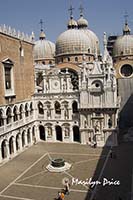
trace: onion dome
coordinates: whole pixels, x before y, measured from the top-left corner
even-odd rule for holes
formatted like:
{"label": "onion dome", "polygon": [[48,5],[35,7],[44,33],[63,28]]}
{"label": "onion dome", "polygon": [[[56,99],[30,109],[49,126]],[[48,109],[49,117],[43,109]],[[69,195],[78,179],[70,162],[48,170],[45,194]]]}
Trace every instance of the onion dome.
{"label": "onion dome", "polygon": [[72,18],[70,18],[70,19],[67,26],[68,28],[69,29],[73,29],[78,27],[76,26],[78,26],[76,21]]}
{"label": "onion dome", "polygon": [[64,55],[75,54],[88,54],[88,49],[90,52],[92,48],[91,46],[91,42],[89,38],[86,34],[77,29],[69,29],[61,34],[57,39],[56,44],[56,56]]}
{"label": "onion dome", "polygon": [[114,44],[113,51],[113,56],[120,56],[129,55],[133,55],[133,35],[130,35],[130,29],[127,22],[126,22],[124,26],[123,33],[123,35],[122,36],[118,36],[118,37],[115,42]]}
{"label": "onion dome", "polygon": [[34,49],[34,60],[39,60],[50,59],[54,59],[55,51],[55,44],[48,40],[46,40],[46,37],[44,32],[43,31],[42,29],[40,35],[40,36],[38,41],[35,42]]}

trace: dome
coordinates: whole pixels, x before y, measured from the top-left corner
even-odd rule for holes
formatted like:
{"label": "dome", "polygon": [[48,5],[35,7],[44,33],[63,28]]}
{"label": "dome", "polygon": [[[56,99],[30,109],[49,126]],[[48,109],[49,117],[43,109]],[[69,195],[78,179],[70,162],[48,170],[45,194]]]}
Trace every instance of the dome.
{"label": "dome", "polygon": [[76,28],[78,26],[76,21],[72,18],[71,18],[68,23],[67,27],[69,28],[67,29]]}
{"label": "dome", "polygon": [[89,29],[85,28],[87,29],[80,29],[80,31],[84,32],[88,37],[90,39],[92,48],[92,53],[95,53],[97,49],[97,53],[100,54],[100,51],[99,40],[95,33]]}
{"label": "dome", "polygon": [[40,36],[40,40],[36,41],[34,47],[34,58],[35,60],[48,59],[54,59],[55,51],[55,44],[50,41],[45,39],[45,34],[41,32]]}
{"label": "dome", "polygon": [[87,35],[91,42],[92,50],[93,55],[96,51],[97,48],[97,53],[100,54],[99,40],[95,33],[89,29],[88,28],[88,21],[84,18],[82,12],[79,19],[77,22],[79,30],[83,32]]}
{"label": "dome", "polygon": [[129,55],[133,55],[133,35],[126,35],[122,36],[119,36],[115,42],[114,45],[113,52],[113,56],[118,56]]}
{"label": "dome", "polygon": [[82,15],[78,21],[77,20],[78,28],[81,28],[88,27],[88,21],[84,18],[83,17]]}
{"label": "dome", "polygon": [[88,38],[86,34],[77,29],[69,29],[61,34],[58,38],[56,42],[56,56],[62,55],[77,54],[88,54],[88,49],[91,53],[91,50],[92,48],[90,39]]}
{"label": "dome", "polygon": [[124,27],[123,31],[123,35],[122,36],[118,36],[114,44],[113,49],[113,56],[120,56],[129,55],[133,55],[133,35],[130,35],[130,29],[127,22],[126,21]]}

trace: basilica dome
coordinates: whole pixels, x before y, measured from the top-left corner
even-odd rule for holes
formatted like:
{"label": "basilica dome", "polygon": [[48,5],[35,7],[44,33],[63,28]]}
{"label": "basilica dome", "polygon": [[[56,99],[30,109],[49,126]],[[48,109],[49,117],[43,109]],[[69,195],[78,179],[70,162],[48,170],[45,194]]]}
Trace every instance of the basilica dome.
{"label": "basilica dome", "polygon": [[129,55],[133,55],[133,35],[130,35],[130,30],[127,23],[126,23],[124,28],[123,31],[123,35],[118,37],[115,42],[114,44],[113,51],[113,56],[120,56]]}
{"label": "basilica dome", "polygon": [[47,41],[45,35],[43,31],[41,31],[39,40],[35,42],[34,49],[34,60],[50,59],[54,59],[55,51],[55,44],[48,40]]}
{"label": "basilica dome", "polygon": [[96,51],[97,49],[97,53],[100,54],[99,40],[95,33],[89,29],[88,28],[88,21],[83,17],[83,13],[82,12],[78,21],[77,20],[78,28],[79,30],[83,32],[87,35],[91,42],[91,44],[92,50],[91,48],[93,55]]}
{"label": "basilica dome", "polygon": [[92,48],[90,39],[88,38],[86,34],[77,29],[69,29],[61,34],[58,38],[56,42],[56,56],[72,54],[88,54],[89,51],[90,53]]}

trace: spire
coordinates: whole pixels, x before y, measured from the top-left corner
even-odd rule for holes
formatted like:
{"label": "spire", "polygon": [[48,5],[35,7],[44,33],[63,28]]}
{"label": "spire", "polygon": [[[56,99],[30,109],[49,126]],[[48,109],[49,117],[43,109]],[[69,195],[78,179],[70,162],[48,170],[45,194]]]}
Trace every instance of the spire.
{"label": "spire", "polygon": [[41,27],[41,31],[40,34],[39,39],[42,40],[46,38],[46,36],[43,30],[43,20],[41,18],[39,23]]}
{"label": "spire", "polygon": [[107,36],[105,32],[104,33],[104,40],[103,38],[104,50],[103,61],[109,65],[112,66],[113,64],[112,58],[109,54],[108,50],[107,49]]}
{"label": "spire", "polygon": [[70,19],[73,19],[73,13],[74,7],[73,9],[72,5],[69,6],[71,7],[67,10],[70,11]]}
{"label": "spire", "polygon": [[82,3],[79,8],[80,12],[80,17],[83,17],[83,13],[84,7],[83,9]]}
{"label": "spire", "polygon": [[128,17],[129,17],[127,13],[126,11],[124,16],[125,18],[125,24],[123,30],[123,35],[130,35],[131,30],[130,29],[128,25]]}

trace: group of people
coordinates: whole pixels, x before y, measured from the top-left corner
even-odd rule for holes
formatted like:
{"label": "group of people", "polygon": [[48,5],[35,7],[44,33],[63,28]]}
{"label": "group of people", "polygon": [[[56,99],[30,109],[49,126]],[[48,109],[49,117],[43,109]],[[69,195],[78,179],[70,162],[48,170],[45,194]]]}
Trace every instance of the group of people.
{"label": "group of people", "polygon": [[56,200],[64,200],[65,196],[65,195],[69,195],[70,189],[70,185],[68,181],[67,181],[64,186],[64,189],[63,190],[58,192],[58,198],[57,196]]}

